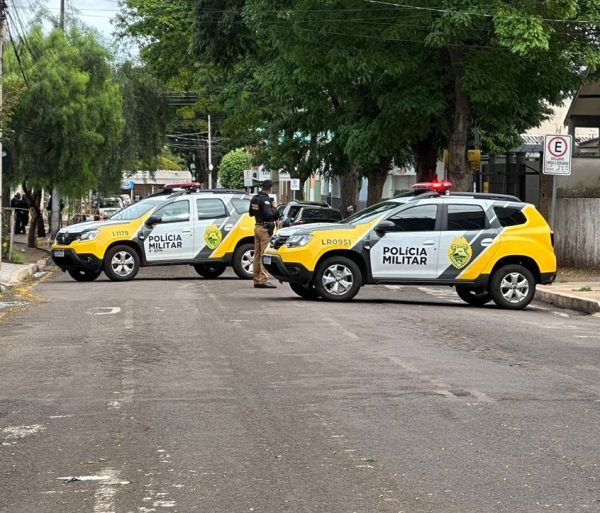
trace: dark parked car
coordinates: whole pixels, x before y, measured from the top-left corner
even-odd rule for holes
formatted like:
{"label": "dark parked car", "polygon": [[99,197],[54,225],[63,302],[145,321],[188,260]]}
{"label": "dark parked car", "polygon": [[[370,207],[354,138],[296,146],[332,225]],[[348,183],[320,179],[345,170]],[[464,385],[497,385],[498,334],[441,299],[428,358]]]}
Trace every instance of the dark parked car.
{"label": "dark parked car", "polygon": [[329,207],[315,206],[301,206],[298,210],[293,218],[289,217],[285,218],[283,222],[283,226],[293,226],[305,224],[320,223],[334,223],[342,220],[342,216],[340,211]]}
{"label": "dark parked car", "polygon": [[[284,223],[288,218],[294,219],[301,207],[330,207],[330,205],[325,202],[298,201],[297,201],[293,200],[286,204],[285,207],[281,213],[281,218]],[[284,226],[290,226],[288,224]]]}

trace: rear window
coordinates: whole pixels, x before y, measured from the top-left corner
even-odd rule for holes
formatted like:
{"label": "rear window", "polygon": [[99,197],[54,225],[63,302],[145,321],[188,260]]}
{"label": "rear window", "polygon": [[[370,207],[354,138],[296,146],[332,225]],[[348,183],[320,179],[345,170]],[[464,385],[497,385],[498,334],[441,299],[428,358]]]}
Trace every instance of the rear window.
{"label": "rear window", "polygon": [[250,205],[250,199],[240,198],[235,198],[233,199],[232,200],[232,204],[236,212],[240,214],[248,213]]}
{"label": "rear window", "polygon": [[486,216],[484,211],[479,205],[460,205],[448,205],[448,231],[456,231],[483,230],[486,226]]}
{"label": "rear window", "polygon": [[527,220],[521,209],[514,207],[494,207],[494,211],[502,227],[512,226],[524,224],[528,221]]}

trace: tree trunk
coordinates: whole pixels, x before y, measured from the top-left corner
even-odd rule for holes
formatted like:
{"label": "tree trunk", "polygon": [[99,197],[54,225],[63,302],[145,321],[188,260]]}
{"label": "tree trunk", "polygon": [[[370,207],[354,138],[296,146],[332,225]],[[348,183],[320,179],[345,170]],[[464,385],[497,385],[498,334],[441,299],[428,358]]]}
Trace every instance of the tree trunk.
{"label": "tree trunk", "polygon": [[381,201],[382,198],[383,188],[388,176],[390,168],[391,160],[389,157],[380,157],[380,162],[378,166],[367,172],[368,184],[367,206],[370,206]]}
{"label": "tree trunk", "polygon": [[300,183],[300,189],[297,191],[292,191],[291,192],[293,196],[295,192],[295,197],[296,201],[304,201],[305,199],[304,191],[305,185],[307,178],[305,178],[299,177]]}
{"label": "tree trunk", "polygon": [[416,176],[417,182],[428,182],[437,177],[436,170],[439,147],[438,143],[434,134],[430,132],[427,137],[413,144],[412,149],[414,155]]}
{"label": "tree trunk", "polygon": [[26,183],[22,183],[22,187],[25,194],[29,200],[30,206],[33,211],[33,215],[31,215],[30,226],[28,236],[28,247],[33,248],[37,247],[37,238],[46,236],[41,207],[40,208],[41,198],[41,190],[37,190],[32,193],[28,190]]}
{"label": "tree trunk", "polygon": [[[360,167],[356,162],[351,162],[349,168],[345,174],[340,177],[341,193],[341,213],[344,218],[357,211],[359,200],[359,193],[361,184]],[[352,211],[347,209],[352,206]]]}
{"label": "tree trunk", "polygon": [[462,52],[460,48],[450,48],[448,51],[452,68],[454,73],[454,108],[452,124],[452,131],[449,142],[448,153],[448,178],[453,184],[453,190],[460,191],[472,191],[472,173],[468,166],[467,151],[468,139],[472,121],[469,100],[464,91],[464,76],[462,68]]}

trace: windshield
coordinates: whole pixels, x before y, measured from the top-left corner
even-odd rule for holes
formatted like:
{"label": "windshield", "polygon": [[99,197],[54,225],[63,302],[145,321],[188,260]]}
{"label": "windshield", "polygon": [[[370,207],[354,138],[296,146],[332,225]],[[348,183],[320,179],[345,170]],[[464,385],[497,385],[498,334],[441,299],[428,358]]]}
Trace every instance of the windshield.
{"label": "windshield", "polygon": [[107,198],[100,201],[100,208],[120,208],[121,204],[118,198]]}
{"label": "windshield", "polygon": [[354,224],[352,225],[368,223],[384,213],[403,204],[402,202],[385,202],[376,204],[361,211],[347,218],[342,222],[345,224]]}
{"label": "windshield", "polygon": [[111,220],[131,221],[136,219],[143,215],[161,203],[165,201],[165,197],[159,197],[155,198],[150,198],[139,202],[129,206],[110,217]]}

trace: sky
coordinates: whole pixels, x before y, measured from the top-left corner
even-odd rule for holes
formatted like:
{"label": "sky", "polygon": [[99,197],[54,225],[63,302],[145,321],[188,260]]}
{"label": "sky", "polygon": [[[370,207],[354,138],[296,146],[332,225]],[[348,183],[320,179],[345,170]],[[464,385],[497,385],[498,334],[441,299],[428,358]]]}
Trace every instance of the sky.
{"label": "sky", "polygon": [[[111,20],[115,17],[119,9],[118,0],[66,0],[67,12],[72,12],[73,8],[78,11],[77,16],[81,21],[95,28],[103,34],[107,39],[112,39],[112,33],[114,29],[111,24]],[[60,0],[8,0],[8,11],[12,10],[17,12],[23,20],[29,20],[35,11],[35,6],[40,3],[44,5],[54,14],[58,17],[60,9]]]}

